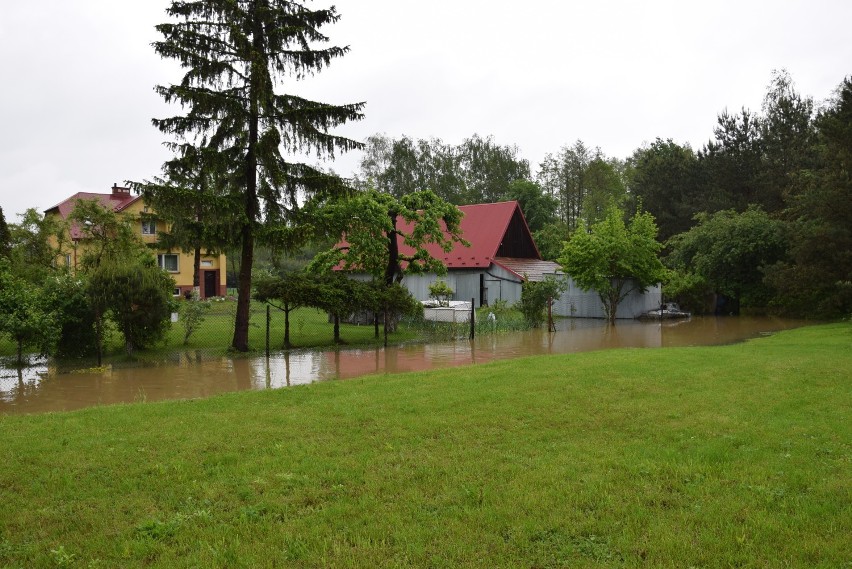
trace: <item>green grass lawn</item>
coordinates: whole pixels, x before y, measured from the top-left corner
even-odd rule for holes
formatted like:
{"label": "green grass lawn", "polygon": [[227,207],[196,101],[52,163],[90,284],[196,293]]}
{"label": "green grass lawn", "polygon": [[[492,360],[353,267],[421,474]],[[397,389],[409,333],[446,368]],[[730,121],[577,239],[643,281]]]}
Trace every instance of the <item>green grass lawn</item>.
{"label": "green grass lawn", "polygon": [[34,416],[0,416],[0,567],[846,567],[852,562],[849,537],[852,533],[852,326],[847,323],[798,329],[733,346],[622,350],[539,357],[412,374],[378,376],[262,392],[243,392],[202,400],[126,405]]}
{"label": "green grass lawn", "polygon": [[[236,301],[214,301],[199,327],[190,337],[188,342],[184,345],[184,329],[181,323],[172,323],[164,339],[155,345],[135,352],[133,357],[145,359],[156,358],[176,351],[191,350],[206,350],[224,354],[232,343],[236,305]],[[327,313],[311,308],[301,308],[291,313],[291,342],[293,348],[307,348],[333,345],[333,325],[329,323]],[[266,305],[254,301],[251,305],[251,316],[249,334],[249,345],[253,351],[265,350]],[[341,324],[341,339],[345,344],[354,345],[382,343],[384,338],[374,339],[374,327]],[[113,329],[107,336],[104,347],[105,363],[125,359],[123,337]],[[284,336],[284,313],[274,308],[271,311],[270,346],[273,351],[281,349]],[[389,343],[399,343],[417,338],[421,332],[402,326],[396,332],[389,335]],[[16,346],[7,336],[0,336],[0,356],[10,357],[16,353]]]}

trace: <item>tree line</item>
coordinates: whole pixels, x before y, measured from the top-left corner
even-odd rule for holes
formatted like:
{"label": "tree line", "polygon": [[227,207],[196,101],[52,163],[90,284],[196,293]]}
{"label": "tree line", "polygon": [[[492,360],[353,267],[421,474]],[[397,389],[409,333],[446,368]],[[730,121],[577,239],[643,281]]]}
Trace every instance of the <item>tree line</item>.
{"label": "tree line", "polygon": [[738,312],[740,308],[800,316],[839,317],[852,313],[852,201],[849,163],[852,152],[852,83],[846,77],[829,100],[818,108],[812,98],[799,95],[787,71],[774,72],[760,111],[720,112],[710,140],[698,150],[669,139],[657,139],[622,159],[609,156],[579,140],[547,155],[534,173],[517,146],[497,144],[492,138],[475,135],[454,146],[437,138],[417,140],[376,135],[367,139],[365,153],[353,183],[399,196],[426,187],[450,203],[459,205],[506,200],[518,200],[544,259],[558,260],[565,243],[607,217],[611,205],[621,209],[627,219],[634,211],[652,214],[664,249],[660,252],[669,270],[663,291],[698,311]]}
{"label": "tree line", "polygon": [[[544,258],[565,260],[572,241],[598,227],[620,229],[611,218],[613,211],[652,216],[651,226],[642,218],[643,235],[658,232],[666,265],[666,293],[705,309],[718,309],[722,298],[727,309],[772,310],[788,314],[828,317],[848,316],[852,310],[852,207],[849,167],[852,144],[852,81],[844,79],[833,98],[820,108],[797,92],[787,72],[775,72],[760,111],[721,112],[710,140],[697,151],[668,139],[658,139],[623,159],[613,158],[579,140],[545,157],[534,174],[517,147],[497,144],[492,138],[474,135],[455,147],[436,139],[420,140],[375,135],[363,143],[333,134],[333,128],[362,118],[363,102],[342,104],[314,101],[283,91],[281,87],[311,76],[346,54],[349,48],[330,45],[322,29],[340,18],[335,9],[312,9],[301,3],[279,0],[213,0],[203,3],[173,0],[167,10],[168,21],[156,27],[163,38],[152,45],[159,56],[176,61],[185,73],[179,82],[155,87],[166,102],[180,105],[177,115],[152,119],[174,154],[158,176],[132,184],[172,230],[160,236],[164,246],[191,251],[228,249],[237,266],[239,292],[232,347],[246,351],[256,250],[267,250],[273,258],[299,251],[312,242],[334,243],[341,234],[367,235],[345,253],[384,268],[369,271],[388,288],[399,279],[403,265],[413,270],[430,263],[424,256],[404,260],[394,248],[402,209],[427,212],[407,239],[416,252],[437,235],[436,224],[458,225],[458,205],[513,199],[519,201]],[[358,172],[351,181],[306,162],[306,152],[321,158],[360,148],[366,150]],[[2,278],[19,278],[31,268],[8,260]],[[378,220],[370,228],[385,233],[374,239],[362,231],[366,219]],[[415,194],[428,201],[425,210],[404,205]],[[339,247],[321,258],[344,260],[344,250]],[[3,257],[20,254],[5,250],[14,239],[3,238]],[[3,281],[3,294],[17,287]],[[27,250],[19,239],[14,251]]]}

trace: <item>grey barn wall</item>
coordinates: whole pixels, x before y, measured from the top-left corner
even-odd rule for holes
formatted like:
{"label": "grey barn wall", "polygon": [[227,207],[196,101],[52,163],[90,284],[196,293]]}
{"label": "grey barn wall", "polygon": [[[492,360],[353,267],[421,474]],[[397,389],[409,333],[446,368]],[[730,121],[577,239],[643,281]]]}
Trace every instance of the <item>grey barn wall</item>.
{"label": "grey barn wall", "polygon": [[482,301],[480,293],[480,286],[481,280],[487,290],[486,294],[489,305],[499,300],[503,300],[510,304],[520,301],[521,284],[517,276],[499,266],[493,265],[487,270],[476,269],[462,270],[451,270],[443,277],[438,277],[433,273],[421,275],[406,275],[402,283],[418,301],[430,299],[428,287],[439,278],[443,279],[454,292],[452,300],[467,301],[474,299],[475,306],[480,306]]}
{"label": "grey barn wall", "polygon": [[[554,315],[584,318],[606,318],[601,300],[595,291],[584,291],[578,287],[570,277],[563,275],[550,275],[568,280],[568,288],[558,300],[554,302],[553,311]],[[616,314],[618,319],[632,319],[647,311],[659,308],[661,300],[661,288],[659,284],[648,288],[645,294],[633,289],[619,305]]]}
{"label": "grey barn wall", "polygon": [[[490,305],[501,299],[512,305],[520,300],[521,285],[517,276],[497,265],[493,265],[487,270],[450,270],[443,278],[432,273],[421,275],[406,275],[402,283],[418,301],[430,299],[428,287],[438,279],[442,278],[455,293],[452,300],[467,301],[473,298],[476,307],[481,306],[480,289],[480,275],[484,276],[484,284],[487,289],[487,298]],[[559,274],[550,276],[568,280],[568,288],[559,299],[554,302],[553,315],[582,318],[605,318],[603,306],[596,292],[592,291],[584,291],[577,286],[569,276]],[[657,285],[643,293],[633,290],[619,305],[616,316],[620,319],[632,319],[647,311],[659,308],[661,300],[661,287]],[[354,277],[364,280],[370,279],[365,275],[358,275]]]}

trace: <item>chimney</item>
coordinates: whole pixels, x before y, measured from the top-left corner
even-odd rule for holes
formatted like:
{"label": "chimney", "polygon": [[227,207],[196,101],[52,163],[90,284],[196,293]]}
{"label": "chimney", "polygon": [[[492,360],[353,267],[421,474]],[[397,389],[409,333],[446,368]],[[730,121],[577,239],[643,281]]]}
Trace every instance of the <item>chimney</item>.
{"label": "chimney", "polygon": [[119,187],[115,182],[112,187],[112,196],[116,196],[120,197],[130,195],[130,188]]}

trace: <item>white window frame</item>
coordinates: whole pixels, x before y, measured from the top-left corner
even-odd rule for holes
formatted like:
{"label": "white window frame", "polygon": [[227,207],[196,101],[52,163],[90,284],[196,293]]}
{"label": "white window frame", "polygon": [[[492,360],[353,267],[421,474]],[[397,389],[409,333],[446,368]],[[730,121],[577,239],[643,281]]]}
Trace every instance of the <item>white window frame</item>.
{"label": "white window frame", "polygon": [[152,219],[141,219],[141,231],[142,235],[156,235],[157,231],[156,226],[156,220]]}
{"label": "white window frame", "polygon": [[[176,273],[180,272],[179,267],[179,257],[177,254],[165,253],[157,254],[157,263],[160,268],[168,272],[172,273]],[[167,268],[165,260],[166,260],[166,257],[174,257],[175,261],[175,268],[174,270]]]}

